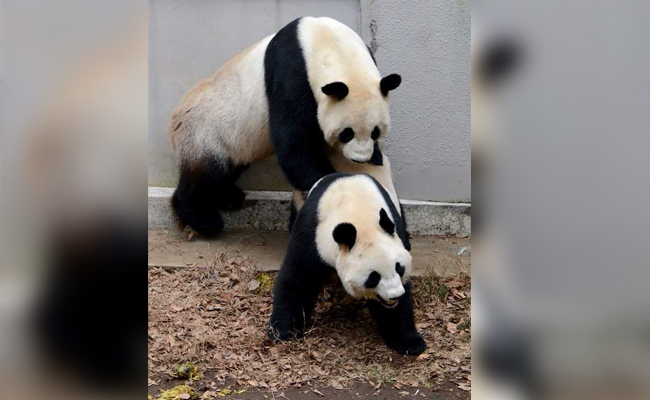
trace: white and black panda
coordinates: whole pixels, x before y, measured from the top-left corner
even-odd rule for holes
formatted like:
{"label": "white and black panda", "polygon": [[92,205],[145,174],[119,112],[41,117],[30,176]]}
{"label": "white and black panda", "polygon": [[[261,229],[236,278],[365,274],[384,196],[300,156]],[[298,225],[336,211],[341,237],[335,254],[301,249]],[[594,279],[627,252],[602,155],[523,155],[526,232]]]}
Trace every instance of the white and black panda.
{"label": "white and black panda", "polygon": [[402,78],[396,74],[381,77],[371,53],[360,37],[350,28],[330,18],[303,17],[292,22],[279,31],[245,50],[226,63],[212,76],[200,82],[188,91],[171,116],[170,136],[179,160],[180,180],[171,203],[180,221],[206,236],[215,235],[224,225],[217,209],[238,209],[242,204],[245,194],[234,184],[237,177],[251,163],[276,154],[280,165],[292,186],[297,190],[306,191],[320,178],[335,171],[329,156],[331,151],[357,163],[370,162],[375,151],[374,143],[387,134],[390,127],[388,93],[399,86]]}
{"label": "white and black panda", "polygon": [[410,246],[400,215],[385,189],[372,176],[360,174],[335,173],[322,178],[310,192],[295,221],[285,258],[275,282],[272,314],[269,326],[269,336],[275,340],[286,340],[301,336],[314,308],[316,299],[325,281],[335,269],[347,293],[356,298],[368,299],[368,306],[387,345],[401,354],[421,354],[427,346],[415,327],[410,279],[412,258],[409,252]]}

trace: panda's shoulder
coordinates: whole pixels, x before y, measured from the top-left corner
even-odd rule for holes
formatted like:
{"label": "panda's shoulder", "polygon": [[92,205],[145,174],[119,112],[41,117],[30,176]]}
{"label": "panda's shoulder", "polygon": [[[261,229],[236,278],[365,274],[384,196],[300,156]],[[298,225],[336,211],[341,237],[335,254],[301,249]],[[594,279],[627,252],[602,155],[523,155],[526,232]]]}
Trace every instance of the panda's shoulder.
{"label": "panda's shoulder", "polygon": [[313,185],[304,204],[299,212],[306,217],[302,219],[303,223],[315,224],[318,221],[314,221],[306,216],[315,216],[318,212],[319,208],[324,200],[336,190],[336,185],[332,185],[341,179],[344,179],[351,176],[350,174],[342,172],[339,172],[330,174],[322,178]]}
{"label": "panda's shoulder", "polygon": [[327,28],[333,30],[351,30],[348,26],[332,18],[328,17],[322,17],[304,16],[295,20],[300,26],[301,29],[306,29],[308,30],[322,28]]}
{"label": "panda's shoulder", "polygon": [[393,217],[395,221],[399,219],[401,222],[401,218],[396,208],[400,205],[394,204],[388,192],[378,180],[374,177],[367,173],[362,175],[366,176],[372,183],[373,187],[377,189],[381,197],[388,208],[388,210]]}
{"label": "panda's shoulder", "polygon": [[302,17],[297,22],[297,27],[298,35],[303,46],[308,47],[315,47],[322,48],[316,44],[335,40],[338,46],[342,45],[349,47],[356,48],[355,46],[362,44],[364,49],[366,47],[359,35],[353,29],[341,22],[328,17]]}

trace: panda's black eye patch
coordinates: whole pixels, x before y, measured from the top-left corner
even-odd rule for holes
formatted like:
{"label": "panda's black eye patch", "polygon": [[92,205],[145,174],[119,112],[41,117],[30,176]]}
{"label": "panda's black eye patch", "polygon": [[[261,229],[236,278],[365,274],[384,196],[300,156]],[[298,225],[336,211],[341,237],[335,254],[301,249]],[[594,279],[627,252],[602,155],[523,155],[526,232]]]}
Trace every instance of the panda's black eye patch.
{"label": "panda's black eye patch", "polygon": [[338,244],[347,246],[349,251],[352,249],[355,243],[357,234],[356,228],[352,224],[348,223],[342,223],[337,225],[333,232],[333,238]]}
{"label": "panda's black eye patch", "polygon": [[376,140],[374,143],[374,148],[373,153],[369,162],[370,164],[375,165],[379,165],[379,166],[383,165],[383,156],[380,149],[379,148],[379,144]]}
{"label": "panda's black eye patch", "polygon": [[347,143],[351,141],[354,138],[355,134],[351,127],[350,129],[349,127],[343,130],[339,135],[339,141],[342,143]]}
{"label": "panda's black eye patch", "polygon": [[395,266],[396,271],[401,278],[404,275],[405,271],[405,267],[403,266],[398,262],[397,264],[396,262],[396,268]]}
{"label": "panda's black eye patch", "polygon": [[371,139],[376,141],[378,139],[380,135],[380,131],[379,127],[376,126],[372,132],[371,135]]}
{"label": "panda's black eye patch", "polygon": [[390,235],[393,235],[395,230],[395,226],[388,216],[385,210],[382,208],[380,211],[380,219],[379,223],[382,228]]}
{"label": "panda's black eye patch", "polygon": [[377,287],[381,279],[381,275],[378,272],[374,271],[369,274],[369,276],[365,283],[365,287],[369,289]]}

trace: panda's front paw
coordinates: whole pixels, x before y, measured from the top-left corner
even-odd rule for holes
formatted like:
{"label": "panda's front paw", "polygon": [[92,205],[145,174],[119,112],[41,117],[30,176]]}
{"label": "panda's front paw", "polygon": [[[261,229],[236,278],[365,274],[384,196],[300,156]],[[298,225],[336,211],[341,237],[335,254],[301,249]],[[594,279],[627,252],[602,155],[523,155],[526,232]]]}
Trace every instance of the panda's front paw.
{"label": "panda's front paw", "polygon": [[269,337],[272,341],[276,343],[280,343],[286,341],[299,339],[302,335],[294,329],[280,326],[283,324],[278,324],[270,323],[269,327],[267,332]]}
{"label": "panda's front paw", "polygon": [[420,334],[416,332],[412,332],[407,334],[400,338],[387,342],[387,345],[397,351],[401,355],[418,355],[422,353],[426,348],[426,344]]}
{"label": "panda's front paw", "polygon": [[281,331],[271,326],[270,325],[267,332],[269,337],[274,343],[278,343],[292,339],[291,338],[291,332],[289,331]]}

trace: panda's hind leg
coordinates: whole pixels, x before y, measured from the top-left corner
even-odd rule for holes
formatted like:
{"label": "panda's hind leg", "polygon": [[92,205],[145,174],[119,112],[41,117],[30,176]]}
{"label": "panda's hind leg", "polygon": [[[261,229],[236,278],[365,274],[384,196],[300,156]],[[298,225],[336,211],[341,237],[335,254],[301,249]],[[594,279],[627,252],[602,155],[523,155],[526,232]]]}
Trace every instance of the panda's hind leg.
{"label": "panda's hind leg", "polygon": [[191,164],[187,163],[181,163],[179,184],[172,198],[172,207],[182,226],[189,226],[205,237],[213,237],[223,229],[224,225],[219,210],[235,210],[241,208],[245,195],[235,184],[235,180],[247,166],[235,166],[229,161],[225,162],[216,158],[210,158],[201,162]]}
{"label": "panda's hind leg", "polygon": [[240,166],[235,166],[229,163],[226,176],[220,183],[221,187],[217,203],[217,207],[221,210],[238,210],[242,208],[245,198],[245,193],[240,188],[236,186],[236,181],[243,171],[248,168],[248,164]]}

